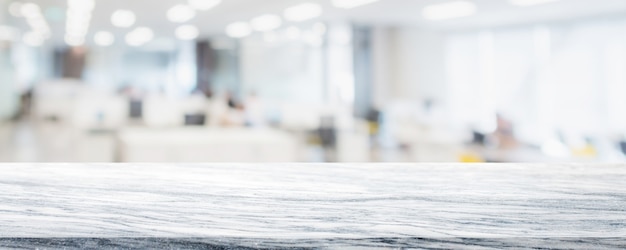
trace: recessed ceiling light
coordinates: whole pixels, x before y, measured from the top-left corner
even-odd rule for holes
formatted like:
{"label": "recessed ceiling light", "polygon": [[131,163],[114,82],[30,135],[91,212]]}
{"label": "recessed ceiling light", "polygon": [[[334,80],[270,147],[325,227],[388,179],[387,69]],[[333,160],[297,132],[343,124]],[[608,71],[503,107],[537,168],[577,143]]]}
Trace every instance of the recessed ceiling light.
{"label": "recessed ceiling light", "polygon": [[144,27],[138,27],[126,35],[125,40],[129,46],[141,46],[149,42],[154,39],[154,33],[150,28]]}
{"label": "recessed ceiling light", "polygon": [[178,39],[183,40],[192,40],[196,39],[199,35],[199,30],[196,26],[190,25],[182,25],[175,30],[175,34]]}
{"label": "recessed ceiling light", "polygon": [[91,11],[94,9],[95,5],[95,0],[68,0],[68,6],[71,10],[72,9],[83,11]]}
{"label": "recessed ceiling light", "polygon": [[528,6],[544,4],[555,2],[560,0],[509,0],[510,3],[514,5],[521,6]]}
{"label": "recessed ceiling light", "polygon": [[218,5],[223,1],[221,0],[188,0],[189,5],[193,8],[197,10],[204,11],[210,10]]}
{"label": "recessed ceiling light", "polygon": [[36,4],[32,3],[26,3],[21,5],[20,6],[20,14],[25,17],[28,18],[35,18],[41,16],[41,11],[40,7]]}
{"label": "recessed ceiling light", "polygon": [[251,20],[250,25],[251,23],[251,26],[254,30],[262,32],[269,31],[279,28],[282,24],[282,20],[279,16],[275,15],[267,14],[255,18]]}
{"label": "recessed ceiling light", "polygon": [[461,0],[463,1],[454,1],[438,4],[428,6],[423,9],[423,15],[425,19],[434,20],[443,20],[448,19],[459,18],[469,16],[475,14],[477,9],[476,5],[472,2]]}
{"label": "recessed ceiling light", "polygon": [[236,38],[242,38],[247,36],[251,34],[252,30],[249,24],[245,22],[236,22],[231,24],[226,27],[226,33],[229,37]]}
{"label": "recessed ceiling light", "polygon": [[187,5],[180,4],[174,6],[167,11],[167,17],[171,22],[178,23],[183,23],[188,21],[194,18],[196,14],[194,9]]}
{"label": "recessed ceiling light", "polygon": [[110,46],[115,42],[115,38],[113,34],[111,32],[103,31],[98,31],[94,36],[94,41],[98,46],[102,46],[105,47]]}
{"label": "recessed ceiling light", "polygon": [[349,9],[358,7],[376,2],[380,1],[378,0],[332,0],[332,3],[334,7],[340,8]]}
{"label": "recessed ceiling light", "polygon": [[289,21],[295,22],[299,22],[315,18],[321,15],[323,11],[322,7],[318,4],[314,3],[302,3],[285,9],[284,14],[284,18]]}
{"label": "recessed ceiling light", "polygon": [[136,20],[136,16],[135,13],[129,10],[117,10],[112,14],[111,19],[112,24],[117,27],[125,28],[130,27],[135,24]]}

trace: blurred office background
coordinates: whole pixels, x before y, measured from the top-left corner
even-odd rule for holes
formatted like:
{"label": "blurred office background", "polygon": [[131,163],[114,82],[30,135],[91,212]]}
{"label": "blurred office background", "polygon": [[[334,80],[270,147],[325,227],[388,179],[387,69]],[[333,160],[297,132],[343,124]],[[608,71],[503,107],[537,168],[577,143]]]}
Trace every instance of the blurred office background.
{"label": "blurred office background", "polygon": [[626,147],[626,1],[615,0],[0,0],[0,161],[5,162],[625,162]]}

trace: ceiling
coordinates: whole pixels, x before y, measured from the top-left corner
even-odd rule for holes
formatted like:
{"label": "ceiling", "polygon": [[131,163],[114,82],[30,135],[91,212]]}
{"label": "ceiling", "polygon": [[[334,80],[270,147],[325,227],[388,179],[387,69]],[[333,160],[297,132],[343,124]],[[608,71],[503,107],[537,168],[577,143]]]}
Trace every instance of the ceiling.
{"label": "ceiling", "polygon": [[[589,17],[594,16],[609,16],[622,15],[626,13],[626,0],[563,0],[553,3],[529,7],[517,7],[510,4],[505,0],[472,0],[478,4],[478,13],[471,17],[442,21],[432,21],[424,20],[421,16],[421,11],[424,6],[435,3],[445,2],[450,0],[380,0],[379,2],[349,10],[337,9],[332,7],[329,0],[223,0],[222,4],[215,8],[204,12],[199,12],[197,16],[187,23],[196,25],[200,28],[202,36],[208,36],[222,34],[225,26],[236,21],[246,21],[262,14],[270,13],[279,14],[287,7],[292,6],[300,2],[319,2],[324,8],[324,14],[319,20],[348,20],[356,22],[385,25],[405,25],[420,26],[438,29],[460,29],[518,24]],[[137,22],[135,26],[146,26],[152,28],[158,36],[172,37],[177,25],[166,20],[165,13],[169,8],[187,0],[98,0],[90,28],[91,33],[101,30],[107,30],[119,34],[127,33],[132,28],[115,28],[110,22],[110,16],[116,9],[129,9],[137,12]],[[34,2],[45,8],[66,8],[66,0],[0,0],[9,3],[13,1]],[[55,22],[51,21],[54,37],[62,37],[64,20]],[[20,27],[26,27],[22,20],[11,18],[8,22]]]}

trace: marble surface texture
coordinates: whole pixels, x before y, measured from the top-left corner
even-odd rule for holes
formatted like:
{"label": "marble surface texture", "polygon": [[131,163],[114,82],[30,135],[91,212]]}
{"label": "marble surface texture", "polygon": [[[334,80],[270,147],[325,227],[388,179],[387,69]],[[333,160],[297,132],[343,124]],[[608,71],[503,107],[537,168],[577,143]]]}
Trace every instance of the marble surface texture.
{"label": "marble surface texture", "polygon": [[202,249],[213,248],[315,248],[376,247],[473,248],[538,247],[596,249],[626,248],[626,165],[567,165],[481,164],[471,165],[449,164],[293,164],[0,164],[0,248],[174,248]]}

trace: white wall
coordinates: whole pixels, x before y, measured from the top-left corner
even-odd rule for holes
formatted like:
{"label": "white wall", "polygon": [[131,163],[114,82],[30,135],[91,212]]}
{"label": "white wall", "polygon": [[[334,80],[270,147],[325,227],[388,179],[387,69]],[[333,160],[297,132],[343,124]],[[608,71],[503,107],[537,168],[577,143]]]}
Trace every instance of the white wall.
{"label": "white wall", "polygon": [[373,77],[372,84],[372,99],[373,97],[372,103],[375,108],[379,109],[384,108],[384,105],[389,101],[391,92],[390,86],[393,82],[390,74],[391,70],[392,55],[390,53],[391,45],[391,41],[390,37],[392,33],[390,29],[386,27],[374,27],[372,30],[372,70],[373,68],[372,77]]}
{"label": "white wall", "polygon": [[445,34],[433,31],[412,27],[376,27],[373,32],[374,64],[374,102],[378,107],[389,101],[400,99],[407,99],[418,100],[433,99],[441,103],[445,103],[446,90],[445,81],[445,55],[444,50]]}
{"label": "white wall", "polygon": [[13,116],[17,108],[18,100],[17,92],[15,88],[15,84],[13,70],[10,65],[9,61],[9,57],[7,51],[1,47],[4,45],[0,45],[0,120],[5,120]]}

